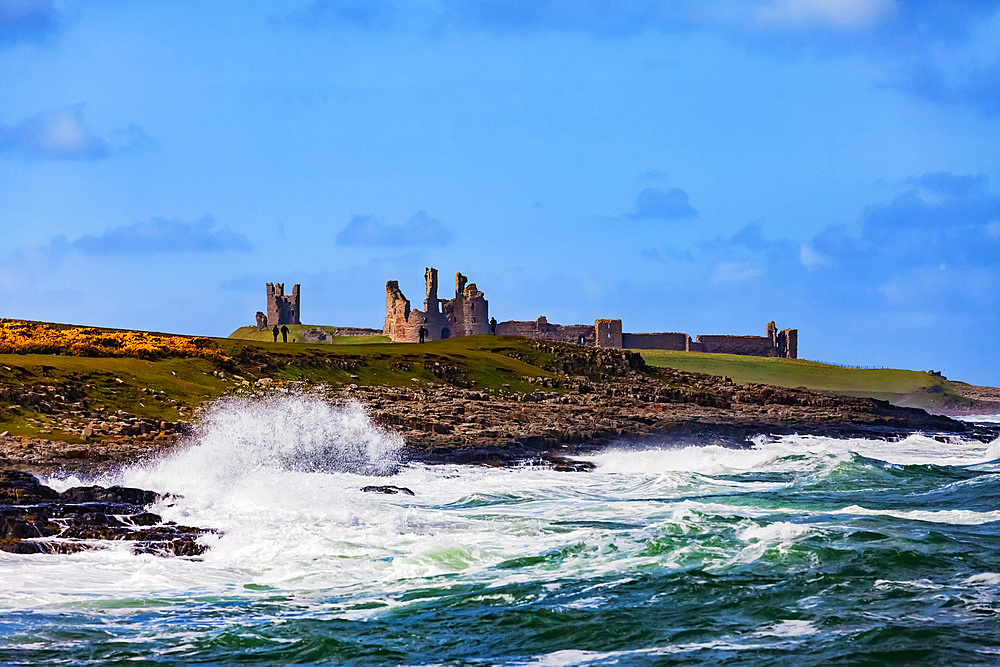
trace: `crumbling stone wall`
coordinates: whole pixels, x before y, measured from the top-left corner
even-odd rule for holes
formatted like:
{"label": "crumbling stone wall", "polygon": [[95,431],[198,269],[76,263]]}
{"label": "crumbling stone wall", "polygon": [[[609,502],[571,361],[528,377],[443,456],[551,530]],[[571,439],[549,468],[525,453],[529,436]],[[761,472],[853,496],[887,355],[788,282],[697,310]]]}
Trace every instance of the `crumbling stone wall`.
{"label": "crumbling stone wall", "polygon": [[601,348],[609,348],[622,349],[622,321],[619,319],[599,319],[595,321],[595,346]]}
{"label": "crumbling stone wall", "polygon": [[589,346],[596,346],[596,331],[593,325],[562,325],[550,324],[545,316],[540,316],[534,321],[507,321],[498,323],[496,333],[500,335],[519,336],[541,340]]}
{"label": "crumbling stone wall", "polygon": [[688,351],[714,353],[722,353],[771,357],[797,358],[797,329],[786,329],[779,332],[773,320],[766,325],[766,337],[752,336],[699,335],[695,341],[688,341]]}
{"label": "crumbling stone wall", "polygon": [[668,332],[670,333],[622,333],[622,347],[626,349],[645,349],[687,351],[691,336],[685,333]]}
{"label": "crumbling stone wall", "polygon": [[777,345],[779,352],[778,356],[785,358],[797,358],[797,329],[789,329],[783,330],[777,334]]}
{"label": "crumbling stone wall", "polygon": [[284,283],[266,283],[267,310],[266,321],[272,325],[295,324],[301,324],[300,317],[300,284],[294,284],[291,296],[284,295]]}
{"label": "crumbling stone wall", "polygon": [[257,331],[261,331],[265,330],[268,326],[267,317],[263,312],[257,310],[256,317],[256,327]]}
{"label": "crumbling stone wall", "polygon": [[697,342],[699,349],[690,351],[700,351],[710,353],[720,353],[772,357],[779,357],[777,348],[773,345],[770,338],[758,336],[703,335],[698,335]]}
{"label": "crumbling stone wall", "polygon": [[453,299],[443,300],[438,297],[438,271],[428,267],[425,271],[425,292],[424,310],[412,310],[410,303],[400,289],[397,281],[388,281],[386,287],[386,318],[382,332],[396,342],[419,342],[421,327],[425,329],[425,341],[437,340],[451,337],[490,333],[488,303],[483,292],[479,291],[474,283],[467,284],[467,278],[460,273],[456,274],[456,293]]}
{"label": "crumbling stone wall", "polygon": [[[603,348],[656,349],[797,358],[797,329],[786,329],[779,333],[773,321],[767,324],[765,336],[700,335],[695,341],[686,333],[623,333],[621,319],[598,319],[591,325],[559,325],[549,323],[544,315],[533,321],[508,321],[497,323],[497,335],[518,336],[540,340]],[[386,283],[386,317],[382,332],[396,342],[418,342],[420,328],[425,330],[425,341],[454,337],[490,333],[488,303],[483,293],[460,272],[455,276],[455,298],[446,300],[438,298],[438,271],[429,267],[425,271],[425,297],[423,310],[413,310],[409,301],[399,288],[397,280]]]}

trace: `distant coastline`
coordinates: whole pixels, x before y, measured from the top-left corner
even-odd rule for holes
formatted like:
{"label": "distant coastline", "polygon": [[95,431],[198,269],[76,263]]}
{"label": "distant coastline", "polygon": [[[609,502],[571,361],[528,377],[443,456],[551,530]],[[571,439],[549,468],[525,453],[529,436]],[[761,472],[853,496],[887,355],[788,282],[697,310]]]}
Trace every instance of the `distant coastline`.
{"label": "distant coastline", "polygon": [[[676,359],[625,350],[592,348],[513,337],[482,335],[421,344],[302,344],[180,337],[173,348],[155,351],[144,336],[164,336],[121,331],[119,338],[136,342],[138,356],[112,356],[125,348],[99,348],[101,355],[17,353],[9,345],[0,356],[0,464],[30,470],[96,470],[160,454],[178,446],[204,406],[225,395],[262,396],[303,391],[316,392],[334,402],[362,401],[376,422],[404,436],[409,456],[425,460],[508,464],[528,459],[563,467],[565,454],[620,443],[684,438],[742,446],[759,433],[807,433],[832,436],[898,437],[917,430],[992,439],[997,434],[913,407],[895,406],[874,396],[887,388],[904,389],[904,381],[926,382],[904,396],[952,401],[953,413],[996,412],[999,389],[966,385],[912,370],[883,373],[838,369],[800,360],[677,353],[685,364],[723,364],[714,374],[682,368]],[[808,381],[844,382],[845,377],[857,383],[872,377],[870,388],[856,385],[840,394],[779,385]],[[108,339],[110,330],[87,329],[96,341]],[[35,322],[24,335],[53,326]],[[756,376],[774,384],[754,382]]]}

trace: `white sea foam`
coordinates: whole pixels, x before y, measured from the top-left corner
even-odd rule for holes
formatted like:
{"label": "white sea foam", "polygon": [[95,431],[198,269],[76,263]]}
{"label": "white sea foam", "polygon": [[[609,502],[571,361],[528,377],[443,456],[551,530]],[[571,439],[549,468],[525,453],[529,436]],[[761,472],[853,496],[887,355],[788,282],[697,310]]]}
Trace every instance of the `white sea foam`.
{"label": "white sea foam", "polygon": [[131,468],[122,480],[137,485],[153,483],[159,489],[182,489],[232,483],[242,477],[281,470],[308,472],[353,472],[378,475],[391,474],[398,467],[403,441],[399,435],[375,426],[362,403],[351,402],[341,406],[333,405],[319,397],[306,394],[251,399],[229,398],[216,402],[196,425],[186,447],[151,466]]}
{"label": "white sea foam", "polygon": [[747,542],[770,543],[785,543],[793,541],[813,531],[808,525],[786,522],[775,522],[765,525],[752,524],[740,531],[738,535],[739,539]]}
{"label": "white sea foam", "polygon": [[[891,462],[985,461],[987,445],[960,441],[942,443],[916,435],[898,443],[797,436],[759,439],[753,448],[740,450],[711,446],[610,451],[590,458],[599,465],[596,473],[561,473],[541,468],[399,465],[400,438],[372,423],[361,405],[332,406],[312,396],[290,396],[257,401],[224,400],[212,408],[181,451],[152,464],[129,468],[97,482],[137,486],[181,495],[153,509],[166,519],[222,531],[202,539],[213,547],[198,561],[132,555],[126,544],[112,543],[107,550],[60,556],[0,554],[0,610],[53,605],[93,605],[105,600],[148,605],[181,597],[270,595],[244,586],[274,587],[306,609],[315,604],[324,614],[375,615],[410,602],[398,593],[432,583],[444,587],[472,581],[498,586],[532,579],[558,588],[561,580],[627,575],[637,568],[680,568],[695,565],[718,571],[779,552],[823,530],[821,521],[799,523],[803,510],[759,505],[740,499],[739,493],[780,490],[799,477],[823,474],[858,453]],[[950,523],[980,523],[996,519],[994,513],[928,509],[921,514],[855,507],[832,511],[839,515],[874,513]],[[411,488],[416,496],[363,493],[362,486],[386,483]],[[385,605],[362,612],[350,608],[359,598]],[[696,539],[669,541],[670,536],[716,535],[707,545]],[[776,475],[779,481],[740,479],[744,473]],[[528,556],[539,565],[496,567]],[[595,589],[592,599],[614,593]],[[89,480],[59,481],[63,487]],[[807,511],[814,518],[831,510]]]}
{"label": "white sea foam", "polygon": [[861,515],[872,516],[884,516],[928,522],[961,525],[976,525],[1000,521],[1000,510],[987,511],[959,510],[911,510],[907,511],[874,509],[853,505],[837,510],[831,510],[831,514]]}
{"label": "white sea foam", "polygon": [[956,417],[955,418],[962,421],[977,423],[1000,423],[1000,414],[978,414],[974,415],[964,415]]}
{"label": "white sea foam", "polygon": [[1000,585],[1000,573],[995,573],[990,572],[986,573],[981,573],[968,577],[963,582],[971,585],[990,586],[996,586]]}
{"label": "white sea foam", "polygon": [[778,623],[759,630],[757,634],[764,636],[787,637],[797,637],[815,634],[820,631],[809,621],[805,620],[783,620]]}
{"label": "white sea foam", "polygon": [[819,436],[788,435],[774,438],[758,437],[750,448],[732,448],[715,445],[690,445],[611,449],[585,458],[594,462],[601,472],[649,475],[676,472],[691,472],[714,476],[756,471],[813,473],[828,470],[840,462],[850,460],[855,454],[897,465],[927,464],[944,465],[977,465],[1000,459],[1000,438],[989,444],[957,437],[948,437],[941,440],[921,434],[912,434],[896,442],[858,438],[836,439]]}

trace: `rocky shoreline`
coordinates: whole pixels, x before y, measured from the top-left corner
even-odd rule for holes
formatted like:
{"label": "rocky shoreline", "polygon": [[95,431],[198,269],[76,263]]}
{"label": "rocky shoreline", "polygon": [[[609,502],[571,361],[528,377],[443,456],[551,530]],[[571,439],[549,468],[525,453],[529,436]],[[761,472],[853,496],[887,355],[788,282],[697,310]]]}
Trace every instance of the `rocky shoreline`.
{"label": "rocky shoreline", "polygon": [[[375,423],[402,436],[409,461],[514,466],[528,461],[563,471],[586,471],[591,465],[572,456],[609,446],[716,444],[734,447],[752,446],[754,436],[790,434],[896,439],[918,431],[940,438],[958,436],[989,441],[1000,436],[1000,427],[982,427],[871,399],[842,397],[763,385],[736,385],[727,378],[648,367],[636,353],[537,342],[532,365],[547,374],[523,379],[531,391],[515,391],[509,384],[490,391],[468,387],[460,368],[436,360],[429,369],[441,384],[314,386],[306,383],[260,380],[235,392],[249,399],[307,392],[335,403],[362,402]],[[145,490],[120,487],[75,487],[60,493],[40,483],[31,472],[92,474],[158,457],[186,444],[191,421],[157,422],[121,412],[101,416],[59,403],[60,387],[23,397],[44,409],[62,429],[81,434],[82,443],[0,434],[0,550],[18,553],[66,553],[111,547],[114,541],[126,541],[134,553],[197,557],[207,548],[197,540],[209,531],[167,522],[146,508],[170,498]],[[389,485],[364,487],[364,492],[412,494],[409,489]]]}
{"label": "rocky shoreline", "polygon": [[[563,457],[619,443],[722,444],[728,446],[749,446],[754,436],[798,433],[834,437],[899,438],[916,431],[991,440],[999,435],[996,429],[982,428],[917,409],[895,407],[883,401],[828,395],[764,385],[736,385],[727,378],[649,367],[633,352],[536,342],[534,346],[544,360],[533,359],[548,375],[527,379],[535,389],[523,394],[506,387],[493,392],[464,387],[460,369],[436,361],[431,370],[442,384],[407,387],[350,384],[336,388],[293,382],[281,383],[263,379],[241,393],[251,396],[308,391],[336,403],[361,401],[376,423],[404,437],[410,460],[438,463],[514,464],[527,460],[546,462],[562,469],[580,469]],[[188,424],[181,422],[155,424],[120,412],[101,421],[88,418],[75,425],[93,440],[84,444],[0,435],[0,466],[37,471],[97,471],[161,455],[183,443]],[[59,419],[72,421],[72,414]]]}
{"label": "rocky shoreline", "polygon": [[65,554],[88,550],[109,548],[109,541],[128,541],[132,553],[191,557],[201,555],[208,547],[197,542],[198,537],[213,531],[178,525],[146,510],[148,506],[169,498],[153,492],[135,488],[115,486],[107,488],[96,486],[74,487],[60,493],[42,484],[31,473],[15,470],[1,470],[0,475],[0,551],[22,554]]}

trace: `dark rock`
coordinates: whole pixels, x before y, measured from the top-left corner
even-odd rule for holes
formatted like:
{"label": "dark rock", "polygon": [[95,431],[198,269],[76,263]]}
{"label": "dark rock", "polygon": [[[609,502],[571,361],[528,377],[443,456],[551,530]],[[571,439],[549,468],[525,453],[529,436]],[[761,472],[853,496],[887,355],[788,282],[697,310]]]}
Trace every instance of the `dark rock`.
{"label": "dark rock", "polygon": [[[208,548],[196,542],[199,537],[211,531],[164,522],[160,516],[142,509],[160,498],[156,493],[141,489],[115,486],[108,488],[93,486],[72,488],[60,494],[41,484],[30,474],[12,470],[0,471],[0,550],[20,554],[48,553],[64,554],[102,547],[101,540],[126,540],[134,543],[133,552],[163,555],[198,556]],[[56,542],[46,538],[60,538]]]}
{"label": "dark rock", "polygon": [[50,488],[43,486],[32,474],[15,470],[0,471],[0,504],[12,504],[25,505],[57,498],[58,494]]}
{"label": "dark rock", "polygon": [[394,494],[401,493],[412,496],[415,495],[413,491],[405,487],[401,487],[392,485],[385,485],[381,486],[366,486],[361,489],[363,492],[367,492],[389,494]]}
{"label": "dark rock", "polygon": [[159,495],[151,491],[128,487],[115,486],[109,487],[89,486],[87,487],[73,487],[58,495],[63,500],[76,503],[91,503],[95,502],[108,503],[117,503],[141,506],[152,504],[159,499]]}

